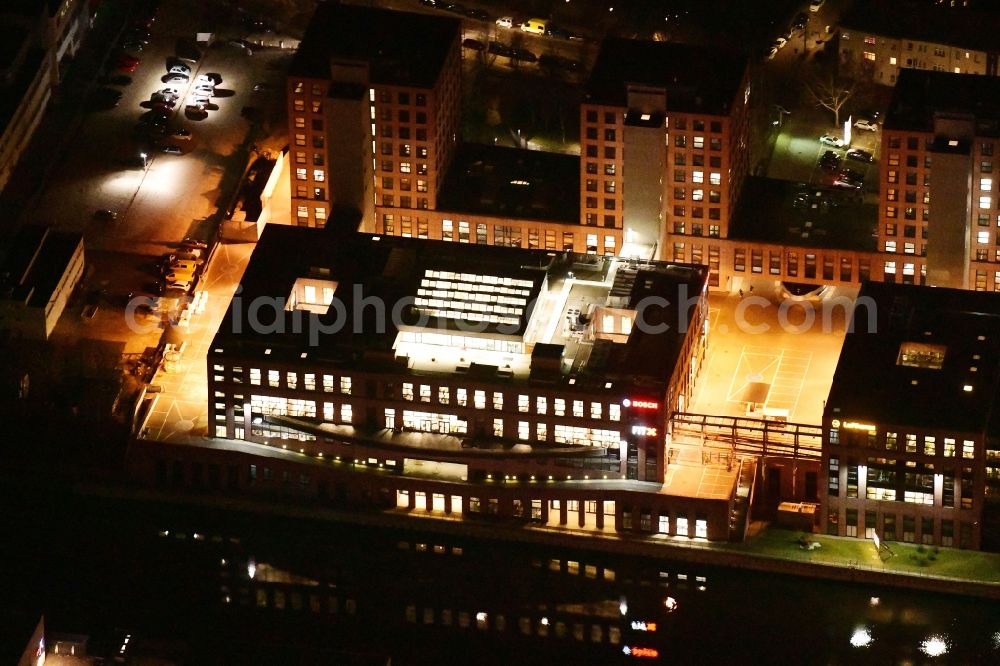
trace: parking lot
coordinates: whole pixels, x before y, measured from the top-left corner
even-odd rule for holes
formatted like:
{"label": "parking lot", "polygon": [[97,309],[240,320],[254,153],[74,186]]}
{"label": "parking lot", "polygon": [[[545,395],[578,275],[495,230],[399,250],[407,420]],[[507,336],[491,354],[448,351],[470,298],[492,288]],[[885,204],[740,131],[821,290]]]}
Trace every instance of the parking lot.
{"label": "parking lot", "polygon": [[808,301],[782,301],[773,283],[761,279],[750,294],[711,294],[707,355],[697,380],[689,412],[733,416],[747,416],[749,407],[756,409],[752,416],[767,414],[785,414],[789,422],[819,425],[832,380],[846,328],[844,302],[853,302],[857,289],[830,288],[821,298]]}

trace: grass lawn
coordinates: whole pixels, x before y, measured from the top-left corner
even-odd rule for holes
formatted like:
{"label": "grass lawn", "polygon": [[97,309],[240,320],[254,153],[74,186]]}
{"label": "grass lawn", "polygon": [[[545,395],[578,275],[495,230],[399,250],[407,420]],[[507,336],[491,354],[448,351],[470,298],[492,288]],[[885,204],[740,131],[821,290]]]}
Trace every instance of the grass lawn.
{"label": "grass lawn", "polygon": [[1000,554],[940,547],[935,553],[933,547],[925,547],[922,552],[917,544],[894,542],[887,544],[893,556],[880,558],[872,541],[814,534],[809,535],[810,540],[820,543],[820,548],[810,550],[800,547],[801,532],[774,528],[768,528],[744,544],[727,545],[727,550],[804,562],[832,565],[875,569],[899,573],[952,577],[977,582],[1000,583]]}

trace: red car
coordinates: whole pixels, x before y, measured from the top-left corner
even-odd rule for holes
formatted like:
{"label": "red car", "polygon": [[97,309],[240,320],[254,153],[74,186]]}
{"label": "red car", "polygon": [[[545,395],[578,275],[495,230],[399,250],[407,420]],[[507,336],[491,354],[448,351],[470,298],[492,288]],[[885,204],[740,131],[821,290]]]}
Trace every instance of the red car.
{"label": "red car", "polygon": [[118,68],[120,72],[127,73],[134,73],[138,65],[138,62],[130,63],[125,61],[121,61]]}

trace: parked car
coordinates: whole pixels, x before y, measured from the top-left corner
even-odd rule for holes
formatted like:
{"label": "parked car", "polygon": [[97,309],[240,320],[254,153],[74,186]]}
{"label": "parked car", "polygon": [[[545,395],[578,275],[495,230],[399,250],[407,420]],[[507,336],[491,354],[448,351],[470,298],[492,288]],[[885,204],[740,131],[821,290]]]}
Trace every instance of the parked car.
{"label": "parked car", "polygon": [[834,186],[850,189],[859,190],[863,187],[863,180],[858,172],[846,169],[839,173],[833,182]]}
{"label": "parked car", "polygon": [[102,209],[95,211],[94,216],[95,219],[106,221],[115,221],[118,216],[117,212],[113,211],[109,209]]}
{"label": "parked car", "polygon": [[513,21],[512,17],[508,16],[504,16],[496,19],[495,23],[498,27],[505,28],[509,29],[513,27]]}
{"label": "parked car", "polygon": [[834,135],[826,134],[821,136],[819,140],[821,144],[838,148],[843,148],[845,144],[844,140]]}
{"label": "parked car", "polygon": [[788,40],[782,36],[778,36],[772,44],[779,49],[786,45]]}
{"label": "parked car", "polygon": [[187,75],[178,73],[173,73],[164,76],[161,80],[165,83],[169,83],[188,84],[189,78]]}
{"label": "parked car", "polygon": [[803,29],[807,26],[808,22],[808,18],[807,14],[803,12],[799,12],[795,17],[792,22],[792,26],[797,29]]}
{"label": "parked car", "polygon": [[873,156],[871,152],[856,148],[852,148],[846,152],[846,157],[853,160],[870,163],[873,161]]}
{"label": "parked car", "polygon": [[513,49],[511,58],[525,62],[537,62],[538,59],[535,53],[525,49]]}
{"label": "parked car", "polygon": [[854,122],[854,126],[855,128],[867,131],[877,131],[878,127],[875,123],[867,119],[861,118]]}
{"label": "parked car", "polygon": [[190,237],[185,237],[180,244],[183,247],[195,248],[200,249],[207,249],[207,243]]}
{"label": "parked car", "polygon": [[170,289],[179,290],[184,292],[188,292],[192,289],[193,284],[191,280],[179,280],[167,283],[167,288]]}
{"label": "parked car", "polygon": [[175,63],[168,68],[168,74],[181,74],[187,77],[189,77],[191,73],[190,67],[181,63]]}
{"label": "parked car", "polygon": [[169,145],[161,146],[160,151],[167,154],[176,155],[182,155],[183,153],[180,147],[176,145],[171,144]]}
{"label": "parked car", "polygon": [[223,81],[223,77],[219,73],[213,72],[206,73],[208,74],[200,75],[205,77],[212,82],[215,86],[221,85]]}
{"label": "parked car", "polygon": [[545,20],[538,18],[530,18],[520,25],[520,29],[525,32],[542,35],[545,34],[547,25]]}
{"label": "parked car", "polygon": [[567,40],[571,38],[572,34],[571,32],[565,29],[556,26],[548,25],[546,29],[546,35],[551,37],[565,39]]}
{"label": "parked car", "polygon": [[491,41],[488,46],[488,52],[492,54],[509,57],[511,57],[513,52],[511,48],[497,41]]}
{"label": "parked car", "polygon": [[777,46],[771,45],[768,49],[765,57],[769,60],[773,59],[777,54],[779,50]]}
{"label": "parked car", "polygon": [[189,130],[181,128],[182,129],[177,129],[172,132],[171,137],[175,139],[182,140],[191,140],[191,133]]}
{"label": "parked car", "polygon": [[482,51],[484,47],[483,43],[478,40],[470,38],[466,38],[468,39],[463,40],[462,45],[465,48],[477,51]]}
{"label": "parked car", "polygon": [[842,158],[839,154],[831,150],[826,150],[820,158],[819,163],[824,170],[831,171],[835,171],[840,165]]}
{"label": "parked car", "polygon": [[825,0],[811,0],[809,7],[810,12],[818,12],[825,2]]}

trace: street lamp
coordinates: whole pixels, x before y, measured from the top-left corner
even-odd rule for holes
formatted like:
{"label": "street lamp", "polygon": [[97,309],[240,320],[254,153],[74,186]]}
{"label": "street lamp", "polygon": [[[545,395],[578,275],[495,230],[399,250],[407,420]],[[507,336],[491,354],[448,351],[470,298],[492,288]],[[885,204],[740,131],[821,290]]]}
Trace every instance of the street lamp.
{"label": "street lamp", "polygon": [[144,170],[148,166],[147,159],[148,156],[146,152],[140,152],[140,156],[142,160]]}

